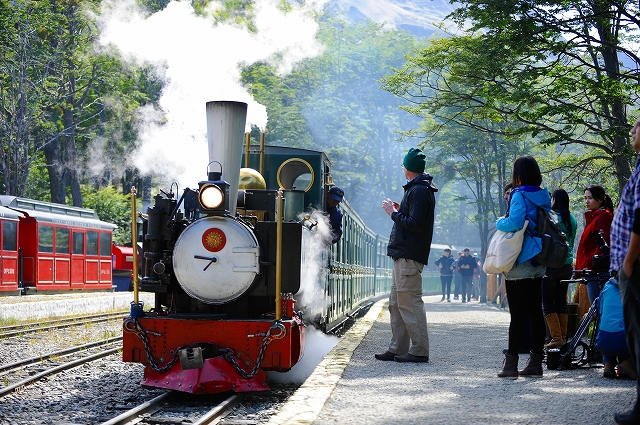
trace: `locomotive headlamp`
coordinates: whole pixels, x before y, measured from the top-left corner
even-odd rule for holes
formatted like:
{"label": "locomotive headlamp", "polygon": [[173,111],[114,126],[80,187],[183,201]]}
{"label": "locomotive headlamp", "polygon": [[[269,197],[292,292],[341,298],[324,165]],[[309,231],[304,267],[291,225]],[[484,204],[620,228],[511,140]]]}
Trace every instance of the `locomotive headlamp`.
{"label": "locomotive headlamp", "polygon": [[[224,215],[230,213],[229,187],[229,183],[222,179],[222,166],[216,161],[212,161],[208,167],[207,180],[199,182],[198,200],[200,205],[201,212],[210,215]],[[210,171],[209,167],[213,163],[217,163],[220,167],[220,171]]]}
{"label": "locomotive headlamp", "polygon": [[214,184],[205,184],[200,188],[199,195],[199,200],[201,205],[204,209],[211,210],[215,210],[219,208],[223,203],[225,199],[224,193],[221,188]]}

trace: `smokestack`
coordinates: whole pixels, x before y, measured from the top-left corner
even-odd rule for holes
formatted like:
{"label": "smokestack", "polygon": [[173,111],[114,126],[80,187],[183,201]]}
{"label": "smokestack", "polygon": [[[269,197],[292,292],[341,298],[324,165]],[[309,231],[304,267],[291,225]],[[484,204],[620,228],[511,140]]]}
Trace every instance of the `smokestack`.
{"label": "smokestack", "polygon": [[[206,104],[209,162],[216,161],[222,165],[222,179],[229,183],[229,194],[230,198],[229,205],[231,216],[236,214],[236,205],[240,174],[241,162],[245,133],[247,107],[246,103],[230,101],[211,101]],[[208,171],[218,171],[218,164],[212,163]]]}

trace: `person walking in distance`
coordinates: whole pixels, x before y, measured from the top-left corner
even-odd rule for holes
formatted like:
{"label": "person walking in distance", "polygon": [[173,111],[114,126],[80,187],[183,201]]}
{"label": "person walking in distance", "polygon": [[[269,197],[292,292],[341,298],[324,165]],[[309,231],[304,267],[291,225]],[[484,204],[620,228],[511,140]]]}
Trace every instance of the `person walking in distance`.
{"label": "person walking in distance", "polygon": [[454,276],[453,280],[454,286],[454,300],[459,300],[459,295],[461,291],[462,285],[462,278],[460,272],[459,264],[459,260],[463,255],[463,251],[458,251],[458,258],[456,258],[453,264],[453,268]]}
{"label": "person walking in distance", "polygon": [[463,256],[458,259],[458,267],[460,270],[461,277],[462,282],[461,287],[462,303],[464,303],[471,300],[472,287],[474,271],[478,265],[478,261],[475,257],[471,256],[469,247],[463,250]]}
{"label": "person walking in distance", "polygon": [[433,231],[436,187],[432,184],[432,177],[424,172],[427,157],[418,149],[410,148],[403,161],[404,176],[408,181],[404,186],[404,197],[399,205],[388,198],[382,201],[382,208],[390,217],[393,223],[388,245],[387,254],[392,258],[394,263],[389,301],[390,322],[392,335],[388,350],[380,354],[375,354],[375,358],[382,361],[413,362],[429,362],[429,340],[426,315],[422,298],[422,278],[421,273],[428,260]]}
{"label": "person walking in distance", "polygon": [[[615,212],[610,233],[611,246],[610,253],[610,270],[612,274],[617,274],[622,301],[625,333],[631,361],[636,371],[640,371],[640,156],[637,157],[634,171],[625,186],[620,196],[620,202]],[[614,417],[616,423],[620,425],[640,424],[640,377],[636,376],[636,403],[631,411],[622,413],[616,413]],[[633,149],[640,154],[640,117],[631,130]]]}
{"label": "person walking in distance", "polygon": [[443,254],[444,255],[434,262],[440,271],[440,277],[442,289],[442,297],[441,301],[445,301],[445,295],[447,302],[450,302],[451,283],[453,278],[453,271],[454,269],[453,264],[455,261],[451,255],[451,251],[449,248],[445,248]]}

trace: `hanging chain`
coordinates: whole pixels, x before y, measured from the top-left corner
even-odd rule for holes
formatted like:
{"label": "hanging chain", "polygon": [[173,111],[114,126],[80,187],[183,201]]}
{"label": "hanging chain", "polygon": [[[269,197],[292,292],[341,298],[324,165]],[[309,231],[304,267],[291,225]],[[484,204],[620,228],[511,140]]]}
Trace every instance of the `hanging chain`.
{"label": "hanging chain", "polygon": [[[281,321],[274,321],[264,337],[261,346],[256,362],[252,370],[248,374],[237,360],[233,350],[229,349],[221,349],[224,353],[224,358],[231,363],[234,368],[240,375],[247,379],[252,378],[259,370],[267,347],[270,342],[276,339],[282,339],[286,334],[286,329]],[[272,330],[278,329],[280,333],[272,335]]]}
{"label": "hanging chain", "polygon": [[[221,348],[220,351],[224,353],[224,358],[231,363],[234,368],[240,375],[246,379],[252,378],[258,371],[263,360],[266,349],[269,343],[277,339],[282,339],[286,334],[286,329],[281,321],[274,321],[264,337],[261,346],[256,363],[251,371],[247,373],[234,355],[234,351],[229,348]],[[178,359],[178,351],[184,347],[181,347],[177,349],[168,363],[161,367],[157,365],[151,351],[148,341],[147,334],[151,334],[157,336],[162,336],[162,334],[151,331],[144,331],[136,319],[130,318],[126,318],[124,324],[124,330],[135,333],[140,339],[144,346],[148,364],[154,370],[160,373],[168,371],[175,363]],[[272,334],[272,330],[278,330],[278,334]]]}
{"label": "hanging chain", "polygon": [[157,365],[148,342],[147,334],[151,334],[157,336],[162,336],[161,333],[150,331],[145,331],[140,325],[136,318],[126,318],[124,324],[124,330],[135,333],[143,343],[149,366],[155,371],[162,373],[166,372],[173,366],[178,359],[178,351],[183,347],[181,347],[174,351],[172,357],[168,363],[161,367]]}

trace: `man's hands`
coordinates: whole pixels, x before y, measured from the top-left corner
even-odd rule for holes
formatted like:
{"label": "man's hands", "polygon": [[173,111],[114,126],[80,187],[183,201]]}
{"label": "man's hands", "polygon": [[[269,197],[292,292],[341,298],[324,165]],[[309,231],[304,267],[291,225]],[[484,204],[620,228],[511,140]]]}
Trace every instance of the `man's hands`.
{"label": "man's hands", "polygon": [[397,212],[399,208],[399,204],[396,202],[392,201],[388,198],[382,201],[382,208],[390,217],[393,212]]}

